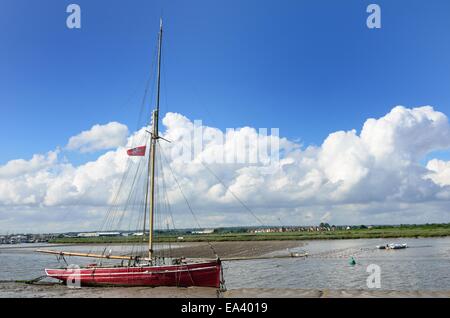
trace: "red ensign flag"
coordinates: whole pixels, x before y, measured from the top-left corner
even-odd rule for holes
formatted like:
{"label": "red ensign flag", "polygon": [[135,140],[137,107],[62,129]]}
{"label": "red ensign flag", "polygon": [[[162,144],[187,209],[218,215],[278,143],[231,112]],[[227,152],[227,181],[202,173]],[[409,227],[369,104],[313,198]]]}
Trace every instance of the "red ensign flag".
{"label": "red ensign flag", "polygon": [[127,150],[127,154],[130,156],[145,156],[146,148],[146,146],[141,146],[131,149]]}

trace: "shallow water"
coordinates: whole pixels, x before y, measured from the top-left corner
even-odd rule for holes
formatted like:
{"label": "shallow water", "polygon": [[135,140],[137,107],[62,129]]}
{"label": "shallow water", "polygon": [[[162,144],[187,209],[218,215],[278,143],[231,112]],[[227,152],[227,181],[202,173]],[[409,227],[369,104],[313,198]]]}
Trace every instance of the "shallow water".
{"label": "shallow water", "polygon": [[[392,240],[380,239],[339,240],[321,241],[306,241],[307,245],[301,248],[290,250],[294,252],[307,251],[310,256],[305,259],[269,259],[265,260],[233,262],[225,263],[224,273],[228,289],[241,288],[273,288],[338,289],[367,289],[367,279],[370,274],[366,271],[368,265],[373,264],[380,266],[381,272],[381,289],[390,290],[450,290],[450,238],[420,238],[418,239],[396,239]],[[402,250],[379,250],[374,247],[387,242],[406,242],[410,248]],[[349,259],[352,255],[356,261],[356,266],[349,265]]]}
{"label": "shallow water", "polygon": [[[417,239],[396,239],[390,240],[376,239],[310,241],[302,241],[307,244],[300,248],[289,249],[290,253],[307,251],[311,255],[307,258],[253,260],[229,262],[224,262],[224,275],[228,289],[245,288],[283,288],[328,289],[367,289],[366,280],[369,275],[366,271],[368,265],[375,264],[381,267],[381,289],[390,290],[450,290],[450,238],[421,238]],[[54,256],[35,253],[36,245],[30,244],[20,246],[0,245],[0,280],[27,280],[43,275],[43,267],[57,267],[61,265]],[[374,247],[388,242],[406,242],[410,248],[402,250],[379,250]],[[99,252],[102,247],[84,246],[70,246],[63,249],[90,252]],[[116,251],[125,254],[132,247],[125,245],[112,247]],[[71,257],[70,263],[85,264],[87,259]],[[349,265],[348,260],[352,255],[358,263],[354,266]],[[287,254],[285,249],[272,254]],[[24,246],[28,248],[18,248]]]}

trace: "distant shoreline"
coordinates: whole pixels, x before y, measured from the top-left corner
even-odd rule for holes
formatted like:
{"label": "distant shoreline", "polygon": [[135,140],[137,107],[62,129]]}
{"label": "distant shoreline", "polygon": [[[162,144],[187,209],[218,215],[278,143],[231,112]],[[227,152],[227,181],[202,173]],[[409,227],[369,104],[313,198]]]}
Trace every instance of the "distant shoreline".
{"label": "distant shoreline", "polygon": [[[192,234],[167,235],[165,234],[155,237],[155,241],[160,243],[199,242],[215,242],[238,241],[290,241],[313,240],[330,240],[353,239],[371,239],[412,238],[445,237],[450,236],[450,224],[444,224],[440,225],[428,225],[389,227],[378,227],[367,229],[359,229],[328,231],[316,231],[312,232],[304,231],[291,232],[253,233],[244,232],[230,233]],[[74,244],[133,243],[146,242],[146,238],[129,236],[127,237],[119,236],[117,237],[66,237],[53,239],[48,243],[63,244]]]}

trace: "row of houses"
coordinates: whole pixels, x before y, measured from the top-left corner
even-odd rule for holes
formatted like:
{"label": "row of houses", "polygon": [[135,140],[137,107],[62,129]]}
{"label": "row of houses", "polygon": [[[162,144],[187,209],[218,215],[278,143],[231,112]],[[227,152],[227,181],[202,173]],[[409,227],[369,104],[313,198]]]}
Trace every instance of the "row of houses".
{"label": "row of houses", "polygon": [[268,227],[253,229],[248,230],[249,233],[272,233],[291,232],[305,232],[334,231],[338,228],[334,226],[330,227],[308,226],[310,227]]}
{"label": "row of houses", "polygon": [[[253,229],[248,230],[249,233],[266,233],[289,232],[324,232],[329,231],[346,230],[350,230],[364,227],[362,226],[339,226],[331,225],[333,226],[326,225],[324,226],[311,226],[289,227],[268,227]],[[369,226],[365,228],[372,228]]]}

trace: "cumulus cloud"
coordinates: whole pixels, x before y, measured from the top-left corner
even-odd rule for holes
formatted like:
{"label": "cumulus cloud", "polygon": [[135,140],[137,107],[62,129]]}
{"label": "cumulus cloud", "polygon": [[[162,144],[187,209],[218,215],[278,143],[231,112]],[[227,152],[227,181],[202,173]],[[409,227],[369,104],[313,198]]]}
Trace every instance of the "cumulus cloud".
{"label": "cumulus cloud", "polygon": [[111,122],[105,125],[94,125],[90,130],[84,131],[77,135],[70,138],[66,148],[69,150],[77,150],[83,153],[86,153],[115,148],[121,146],[125,145],[127,140],[128,130],[127,126],[117,122]]}
{"label": "cumulus cloud", "polygon": [[32,159],[28,160],[19,159],[10,161],[6,164],[0,167],[0,178],[13,178],[13,177],[32,173],[39,170],[44,169],[51,166],[56,163],[58,154],[59,151],[51,151],[44,155],[35,154]]}
{"label": "cumulus cloud", "polygon": [[[248,127],[224,132],[213,127],[202,126],[198,132],[193,122],[181,114],[167,113],[163,120],[164,129],[163,136],[173,143],[161,142],[164,164],[165,185],[180,227],[193,225],[178,186],[180,184],[191,205],[201,215],[202,225],[213,226],[258,223],[236,200],[236,195],[267,224],[277,224],[279,218],[290,224],[314,224],[324,220],[330,223],[375,223],[448,221],[450,214],[448,207],[450,196],[450,162],[433,159],[424,166],[421,162],[425,156],[437,150],[450,148],[450,125],[446,116],[429,106],[414,108],[398,106],[381,118],[366,120],[359,133],[355,130],[333,132],[318,146],[303,147],[298,143]],[[0,218],[0,224],[13,224],[22,214],[40,213],[48,219],[58,219],[61,209],[71,212],[80,219],[70,221],[73,227],[93,227],[107,207],[113,202],[125,171],[138,168],[146,159],[126,157],[126,148],[142,145],[149,138],[144,127],[127,138],[127,127],[116,122],[96,127],[71,138],[67,148],[85,151],[114,148],[102,154],[96,160],[77,166],[58,158],[58,150],[44,155],[36,155],[30,160],[14,160],[0,167],[0,216],[6,209],[18,212]],[[271,162],[261,155],[261,145],[270,140],[280,147],[279,161]],[[217,159],[236,155],[236,151],[245,153],[257,161],[221,161]],[[190,161],[186,161],[186,144],[201,144],[201,150],[188,153]],[[237,150],[236,145],[243,140],[253,140]],[[141,182],[145,176],[136,174]]]}
{"label": "cumulus cloud", "polygon": [[448,186],[450,186],[450,161],[444,161],[436,159],[433,159],[428,162],[427,167],[427,169],[431,172],[426,176],[429,178],[435,183],[443,187]]}

